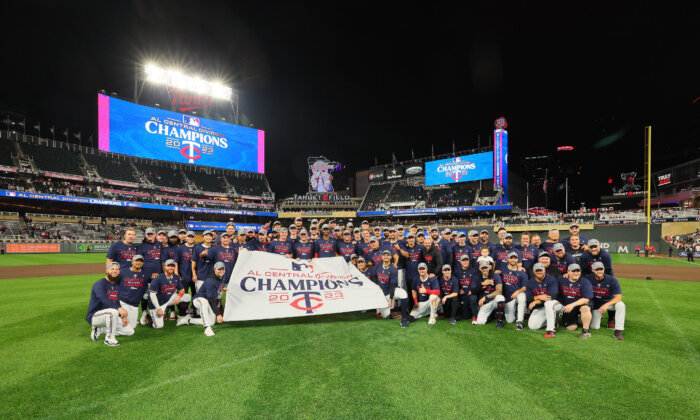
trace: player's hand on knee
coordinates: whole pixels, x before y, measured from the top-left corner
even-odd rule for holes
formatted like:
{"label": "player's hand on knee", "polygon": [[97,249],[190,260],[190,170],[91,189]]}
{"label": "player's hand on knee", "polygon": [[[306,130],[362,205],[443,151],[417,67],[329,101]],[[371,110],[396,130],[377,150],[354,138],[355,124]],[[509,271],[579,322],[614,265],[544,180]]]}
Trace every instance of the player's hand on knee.
{"label": "player's hand on knee", "polygon": [[128,312],[124,309],[121,306],[118,310],[120,317],[125,318],[128,316]]}

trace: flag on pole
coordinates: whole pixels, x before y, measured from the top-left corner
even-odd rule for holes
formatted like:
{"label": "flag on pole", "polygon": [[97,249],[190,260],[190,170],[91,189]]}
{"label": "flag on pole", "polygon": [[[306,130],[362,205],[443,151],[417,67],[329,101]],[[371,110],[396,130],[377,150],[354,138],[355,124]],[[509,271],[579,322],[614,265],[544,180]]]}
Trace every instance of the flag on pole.
{"label": "flag on pole", "polygon": [[66,141],[68,140],[68,136],[69,130],[67,129],[63,132],[65,139],[66,137]]}
{"label": "flag on pole", "polygon": [[19,126],[24,127],[25,127],[25,120],[23,119],[22,121],[17,123]]}
{"label": "flag on pole", "polygon": [[55,133],[54,130],[54,126],[51,126],[50,131],[53,135]]}
{"label": "flag on pole", "polygon": [[40,128],[40,123],[38,123],[32,127],[39,132],[41,131]]}
{"label": "flag on pole", "polygon": [[546,193],[547,193],[548,180],[546,178],[543,183],[543,192]]}
{"label": "flag on pole", "polygon": [[81,138],[81,132],[79,131],[78,133],[74,133],[74,137],[78,139],[79,141]]}

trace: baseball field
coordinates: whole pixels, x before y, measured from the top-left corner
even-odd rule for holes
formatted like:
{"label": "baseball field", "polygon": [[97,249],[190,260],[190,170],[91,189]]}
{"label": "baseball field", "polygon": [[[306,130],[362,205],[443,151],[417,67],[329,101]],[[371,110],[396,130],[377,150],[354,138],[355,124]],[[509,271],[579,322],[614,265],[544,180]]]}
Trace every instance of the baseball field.
{"label": "baseball field", "polygon": [[175,321],[167,321],[163,331],[140,326],[133,337],[118,337],[123,345],[113,348],[91,341],[85,317],[92,282],[101,277],[104,254],[0,256],[0,278],[3,313],[0,319],[0,351],[6,362],[0,385],[0,418],[320,418],[697,418],[700,408],[699,391],[700,365],[700,265],[664,258],[638,258],[628,255],[615,256],[615,270],[622,275],[630,267],[645,266],[647,275],[620,279],[627,310],[625,341],[614,340],[610,329],[593,330],[591,339],[581,340],[562,328],[554,339],[543,339],[543,331],[516,332],[512,324],[498,331],[493,323],[478,327],[463,321],[451,326],[445,319],[430,327],[424,318],[401,330],[395,320],[378,320],[371,312],[219,325],[213,338],[204,336],[201,326],[175,327]]}

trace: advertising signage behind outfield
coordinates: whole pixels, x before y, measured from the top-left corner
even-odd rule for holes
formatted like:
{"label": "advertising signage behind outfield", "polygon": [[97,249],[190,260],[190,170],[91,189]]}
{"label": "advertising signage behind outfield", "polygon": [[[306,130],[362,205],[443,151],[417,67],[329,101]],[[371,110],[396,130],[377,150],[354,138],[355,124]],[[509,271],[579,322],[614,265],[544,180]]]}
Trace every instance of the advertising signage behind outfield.
{"label": "advertising signage behind outfield", "polygon": [[494,177],[493,152],[487,152],[483,153],[475,154],[428,162],[425,163],[426,186],[440,185],[485,179],[490,179]]}
{"label": "advertising signage behind outfield", "polygon": [[60,252],[60,244],[56,243],[7,243],[6,246],[7,253],[55,253]]}
{"label": "advertising signage behind outfield", "polygon": [[404,174],[404,168],[400,166],[396,166],[385,170],[385,175],[387,180],[393,180],[402,178]]}
{"label": "advertising signage behind outfield", "polygon": [[264,131],[222,122],[140,105],[99,94],[98,99],[98,127],[99,149],[108,152],[179,163],[187,163],[242,171],[264,173]]}
{"label": "advertising signage behind outfield", "polygon": [[373,171],[369,171],[368,178],[370,182],[378,182],[383,181],[387,178],[385,178],[385,174],[383,170],[377,170]]}
{"label": "advertising signage behind outfield", "polygon": [[423,175],[424,171],[422,165],[414,165],[412,166],[406,167],[404,172],[406,177],[411,176],[416,176]]}

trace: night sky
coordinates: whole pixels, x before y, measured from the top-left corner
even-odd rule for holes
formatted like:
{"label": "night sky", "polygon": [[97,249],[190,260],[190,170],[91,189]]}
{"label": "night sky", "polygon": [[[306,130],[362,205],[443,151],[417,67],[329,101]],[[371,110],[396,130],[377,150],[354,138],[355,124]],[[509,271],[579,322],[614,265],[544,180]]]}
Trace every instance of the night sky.
{"label": "night sky", "polygon": [[699,157],[700,115],[700,62],[700,6],[669,9],[611,2],[555,2],[539,5],[535,2],[433,3],[414,8],[403,3],[379,5],[375,2],[219,2],[193,1],[55,2],[40,3],[29,1],[4,5],[0,108],[23,113],[29,120],[42,122],[42,135],[49,137],[48,128],[81,130],[84,142],[96,129],[96,92],[102,88],[130,99],[133,91],[134,66],[147,60],[225,79],[240,93],[240,112],[266,133],[266,172],[272,188],[280,196],[306,191],[306,157],[321,155],[341,162],[353,171],[370,167],[376,155],[380,163],[390,163],[392,151],[400,160],[429,154],[432,143],[437,154],[451,151],[453,140],[458,149],[475,148],[478,134],[485,143],[497,117],[505,116],[509,122],[510,160],[515,170],[525,155],[552,154],[557,145],[573,145],[591,187],[579,193],[580,199],[594,200],[621,171],[642,171],[643,125],[652,124],[655,144],[654,170]]}

